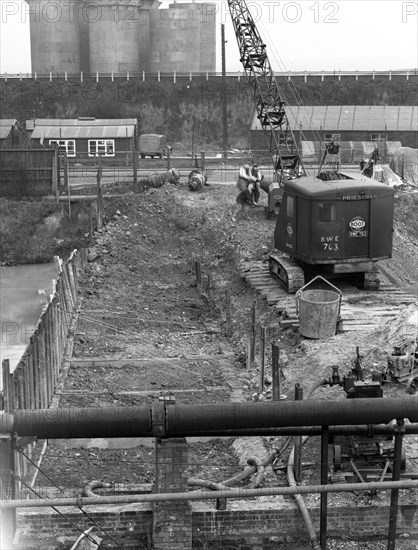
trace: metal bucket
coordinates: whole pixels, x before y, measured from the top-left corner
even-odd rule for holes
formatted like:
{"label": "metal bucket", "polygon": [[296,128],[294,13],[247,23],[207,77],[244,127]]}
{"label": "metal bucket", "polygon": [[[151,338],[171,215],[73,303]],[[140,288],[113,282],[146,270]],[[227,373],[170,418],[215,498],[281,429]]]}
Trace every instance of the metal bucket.
{"label": "metal bucket", "polygon": [[[317,276],[299,290],[296,294],[296,306],[299,319],[299,330],[301,335],[305,337],[314,339],[327,338],[336,334],[338,320],[340,315],[342,292],[328,281],[321,276]],[[320,279],[333,289],[307,289],[313,282]]]}

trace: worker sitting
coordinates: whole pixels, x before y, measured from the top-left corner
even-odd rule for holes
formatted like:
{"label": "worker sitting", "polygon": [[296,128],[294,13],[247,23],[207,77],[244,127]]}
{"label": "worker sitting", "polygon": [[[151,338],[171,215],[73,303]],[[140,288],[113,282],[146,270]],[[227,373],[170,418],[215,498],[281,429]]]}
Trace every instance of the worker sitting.
{"label": "worker sitting", "polygon": [[259,185],[262,178],[261,171],[256,163],[248,160],[240,169],[240,170],[237,182],[237,186],[240,192],[237,197],[236,202],[241,205],[248,204],[255,206],[258,206],[259,194],[260,196]]}
{"label": "worker sitting", "polygon": [[[239,174],[236,185],[239,191],[236,201],[240,207],[238,213],[243,210],[246,205],[253,206],[259,206],[258,202],[260,194],[260,183],[263,177],[257,164],[249,160],[247,160],[241,168]],[[234,215],[233,219],[235,219]]]}

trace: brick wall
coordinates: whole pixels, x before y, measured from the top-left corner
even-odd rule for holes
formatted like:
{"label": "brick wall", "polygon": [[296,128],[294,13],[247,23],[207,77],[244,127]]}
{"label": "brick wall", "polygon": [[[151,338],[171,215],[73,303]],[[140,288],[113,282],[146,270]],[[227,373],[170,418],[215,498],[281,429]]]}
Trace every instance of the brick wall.
{"label": "brick wall", "polygon": [[[181,503],[167,503],[158,508],[159,517],[158,522],[153,524],[153,515],[150,505],[130,505],[116,507],[104,506],[102,511],[88,509],[92,518],[126,549],[147,550],[161,548],[197,548],[211,548],[264,549],[277,548],[277,542],[307,541],[307,533],[297,507],[291,503],[277,502],[277,508],[254,500],[250,502],[230,501],[228,507],[234,506],[238,509],[222,511],[215,510],[215,502],[205,503],[194,503],[191,507]],[[19,550],[64,550],[74,543],[80,532],[55,512],[44,509],[22,509],[18,515],[18,525],[20,529]],[[388,529],[389,507],[355,507],[328,507],[328,535],[340,538],[351,537],[360,539],[379,538],[383,540],[387,537]],[[398,514],[397,529],[398,536],[405,534],[412,539],[418,539],[418,505],[400,505]],[[61,510],[75,523],[84,530],[93,524],[78,511],[69,508]],[[313,508],[311,512],[315,528],[319,534],[319,508]],[[112,549],[116,546],[109,537],[101,533],[104,548]],[[177,547],[173,545],[174,536],[177,537]],[[156,527],[160,527],[160,533],[156,533]],[[151,543],[154,529],[154,545]],[[190,528],[187,534],[187,524]]]}
{"label": "brick wall", "polygon": [[[176,502],[154,502],[153,511],[153,536],[154,550],[192,550],[192,507],[187,501]],[[187,482],[186,471],[188,463],[188,446],[185,438],[156,440],[156,474],[155,493],[167,493],[187,491]]]}
{"label": "brick wall", "polygon": [[[276,508],[264,509],[255,502],[254,507],[240,510],[215,511],[213,505],[211,510],[203,510],[195,511],[193,515],[193,535],[194,541],[193,548],[199,548],[205,545],[215,548],[219,541],[248,540],[252,537],[257,537],[261,542],[254,542],[255,546],[247,546],[254,549],[261,543],[263,550],[267,549],[270,542],[308,541],[307,532],[298,508],[290,504],[283,508],[283,504],[279,501]],[[386,538],[388,533],[389,511],[389,506],[375,507],[345,507],[328,507],[328,536],[360,538],[379,537]],[[410,505],[400,505],[398,515],[397,528],[398,536],[406,532],[408,536],[418,538],[418,506]],[[319,508],[314,508],[310,510],[314,526],[319,536]]]}
{"label": "brick wall", "polygon": [[59,509],[68,519],[63,518],[56,512],[48,508],[34,509],[21,509],[18,513],[18,550],[68,550],[80,535],[83,530],[87,529],[96,523],[109,534],[108,535],[96,529],[92,532],[103,538],[102,544],[103,548],[113,549],[117,547],[115,540],[127,550],[147,550],[152,548],[152,513],[151,506],[137,504],[136,505],[114,506],[105,505],[101,508],[90,506],[86,507],[89,518],[75,508],[66,508],[60,507]]}

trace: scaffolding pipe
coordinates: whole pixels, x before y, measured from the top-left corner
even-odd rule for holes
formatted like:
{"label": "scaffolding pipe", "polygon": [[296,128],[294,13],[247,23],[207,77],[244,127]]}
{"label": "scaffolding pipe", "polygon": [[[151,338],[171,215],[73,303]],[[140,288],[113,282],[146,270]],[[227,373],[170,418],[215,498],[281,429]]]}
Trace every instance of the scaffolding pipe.
{"label": "scaffolding pipe", "polygon": [[363,425],[366,420],[370,424],[386,424],[397,418],[404,418],[418,423],[418,401],[416,397],[388,398],[292,401],[188,405],[174,405],[158,403],[151,406],[131,407],[40,410],[18,410],[13,413],[0,413],[0,433],[15,433],[20,436],[35,436],[39,438],[58,439],[89,437],[169,437],[207,435],[213,433],[239,435],[242,430],[256,430],[285,427]]}
{"label": "scaffolding pipe", "polygon": [[115,505],[132,503],[168,501],[190,501],[226,498],[231,499],[243,499],[267,496],[287,496],[291,495],[329,492],[334,493],[364,491],[388,490],[395,489],[403,490],[410,489],[418,490],[418,480],[409,480],[405,481],[397,481],[341,484],[286,487],[275,487],[256,489],[237,489],[214,491],[198,491],[174,493],[163,493],[116,496],[90,497],[39,499],[17,499],[0,502],[0,509],[13,508],[32,508],[56,506],[74,506],[80,508],[84,506],[107,504]]}

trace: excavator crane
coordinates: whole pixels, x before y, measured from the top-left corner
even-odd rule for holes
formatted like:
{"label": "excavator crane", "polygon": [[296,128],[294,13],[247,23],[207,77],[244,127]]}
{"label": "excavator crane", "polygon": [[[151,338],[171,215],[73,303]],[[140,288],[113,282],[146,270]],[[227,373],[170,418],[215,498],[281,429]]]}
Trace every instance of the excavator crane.
{"label": "excavator crane", "polygon": [[296,178],[306,174],[298,151],[296,142],[286,114],[285,103],[282,97],[266,51],[266,47],[257,29],[254,21],[246,2],[242,0],[228,0],[229,8],[243,66],[253,92],[257,115],[263,130],[267,142],[267,146],[272,158],[275,171],[282,183],[286,177]]}
{"label": "excavator crane", "polygon": [[377,290],[380,283],[376,261],[392,257],[394,190],[362,174],[351,173],[341,170],[339,158],[339,144],[334,142],[326,146],[324,155],[317,174],[313,176],[307,174],[298,151],[296,142],[286,113],[285,104],[269,60],[266,46],[261,37],[245,0],[227,0],[240,53],[240,59],[253,91],[256,112],[265,136],[278,182],[269,185],[281,188],[277,196],[277,220],[274,235],[274,250],[270,255],[270,271],[284,283],[289,293],[294,293],[316,274],[329,278],[353,276],[360,289]]}

